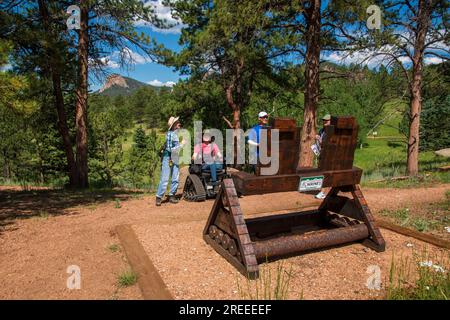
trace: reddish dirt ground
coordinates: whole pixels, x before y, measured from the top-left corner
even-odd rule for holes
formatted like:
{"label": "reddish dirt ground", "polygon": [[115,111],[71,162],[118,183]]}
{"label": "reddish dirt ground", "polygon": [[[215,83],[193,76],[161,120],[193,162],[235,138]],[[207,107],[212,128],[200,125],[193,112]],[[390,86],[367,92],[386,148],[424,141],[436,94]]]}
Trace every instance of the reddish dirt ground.
{"label": "reddish dirt ground", "polygon": [[[121,289],[117,284],[118,275],[130,269],[122,249],[113,253],[108,246],[120,243],[114,232],[115,225],[132,224],[142,244],[175,298],[209,299],[240,298],[236,283],[247,284],[230,265],[202,241],[201,232],[213,202],[191,203],[183,201],[176,205],[165,203],[159,208],[155,207],[153,196],[142,196],[131,193],[115,192],[89,194],[42,190],[24,192],[0,186],[0,299],[142,299],[137,285]],[[413,249],[420,249],[425,243],[382,229],[388,248],[385,253],[378,254],[358,244],[313,253],[284,260],[285,267],[291,267],[294,275],[289,297],[295,299],[302,293],[306,299],[363,299],[380,297],[380,292],[366,289],[367,267],[372,264],[381,266],[382,277],[386,276],[392,254],[407,254]],[[392,209],[408,206],[420,206],[444,200],[444,193],[450,189],[450,185],[441,185],[433,188],[407,189],[362,189],[370,206],[375,213],[385,208]],[[265,212],[315,206],[320,202],[311,196],[293,193],[286,193],[246,197],[241,199],[243,212],[249,216]],[[67,290],[66,282],[69,275],[66,271],[69,265],[79,265],[81,272],[81,290]],[[429,245],[429,250],[433,252],[442,251]],[[270,268],[277,267],[275,262],[270,264]]]}

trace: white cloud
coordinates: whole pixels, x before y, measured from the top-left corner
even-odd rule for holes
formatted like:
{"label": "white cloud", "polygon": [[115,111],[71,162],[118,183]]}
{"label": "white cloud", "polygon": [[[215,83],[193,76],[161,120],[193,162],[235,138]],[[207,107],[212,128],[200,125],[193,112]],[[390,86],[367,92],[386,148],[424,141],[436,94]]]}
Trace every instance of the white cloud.
{"label": "white cloud", "polygon": [[181,33],[181,30],[184,26],[181,20],[174,18],[171,13],[170,7],[164,6],[161,0],[140,0],[147,6],[151,6],[153,9],[156,15],[159,19],[164,21],[173,26],[170,28],[164,29],[156,27],[148,22],[141,20],[136,21],[135,24],[137,26],[146,26],[150,27],[153,31],[166,34],[177,34]]}
{"label": "white cloud", "polygon": [[121,50],[123,51],[116,51],[112,54],[112,58],[119,59],[121,58],[125,60],[125,61],[129,61],[135,64],[144,64],[152,62],[152,61],[149,57],[145,57],[138,53],[133,51],[129,48],[126,47]]}
{"label": "white cloud", "polygon": [[101,63],[105,66],[114,69],[118,69],[120,67],[119,63],[118,63],[114,61],[109,59],[109,57],[104,57],[100,59]]}
{"label": "white cloud", "polygon": [[164,86],[167,87],[172,87],[177,83],[172,81],[163,82],[159,80],[155,79],[153,80],[147,82],[147,83],[153,86],[160,87]]}
{"label": "white cloud", "polygon": [[[322,56],[322,59],[338,64],[348,65],[353,64],[359,64],[367,66],[370,68],[375,68],[381,65],[386,65],[390,63],[391,58],[390,54],[395,54],[392,46],[385,46],[377,50],[371,50],[367,49],[353,52],[352,53],[344,52],[332,52],[331,54]],[[402,56],[397,59],[403,64],[406,65],[412,62],[409,58],[410,57]]]}
{"label": "white cloud", "polygon": [[[353,64],[359,64],[366,65],[370,68],[374,68],[382,65],[386,65],[390,62],[391,58],[389,55],[390,53],[394,54],[393,49],[389,47],[385,47],[377,51],[366,50],[355,52],[351,54],[342,52],[332,52],[331,54],[322,56],[322,59],[338,64],[348,65]],[[434,56],[424,56],[424,64],[427,65],[434,64],[438,64],[444,62],[444,59]],[[406,56],[402,56],[397,58],[403,65],[407,66],[411,64],[412,62],[410,58]]]}
{"label": "white cloud", "polygon": [[[357,51],[352,53],[336,51],[329,54],[324,54],[320,57],[325,60],[339,64],[349,65],[350,64],[359,64],[367,66],[371,68],[389,64],[394,56],[405,66],[410,66],[412,63],[411,59],[405,55],[403,51],[391,45],[386,45],[377,49],[368,49]],[[450,48],[448,44],[443,41],[439,41],[426,49],[425,53],[424,64],[437,64],[442,62],[445,60],[428,54],[435,53],[447,57]],[[414,37],[409,31],[400,31],[395,34],[397,41],[404,45],[410,54],[413,55],[414,49],[413,41]],[[444,30],[439,30],[438,33],[443,37],[446,31]],[[428,42],[433,40],[429,34],[426,41]],[[362,37],[362,35],[358,35],[358,37]]]}
{"label": "white cloud", "polygon": [[117,69],[121,67],[120,60],[137,65],[151,63],[152,61],[151,59],[131,50],[131,49],[126,47],[119,51],[115,51],[108,56],[103,57],[99,59],[103,66],[108,67],[112,69]]}
{"label": "white cloud", "polygon": [[438,64],[444,62],[444,59],[437,57],[434,56],[430,57],[425,57],[424,59],[424,63],[425,65],[434,64]]}

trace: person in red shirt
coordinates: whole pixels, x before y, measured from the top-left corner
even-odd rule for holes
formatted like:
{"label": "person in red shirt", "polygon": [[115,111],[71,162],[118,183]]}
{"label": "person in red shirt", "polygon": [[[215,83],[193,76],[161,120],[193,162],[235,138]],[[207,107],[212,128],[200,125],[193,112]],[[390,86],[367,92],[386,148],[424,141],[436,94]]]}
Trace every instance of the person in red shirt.
{"label": "person in red shirt", "polygon": [[211,180],[212,184],[217,184],[217,171],[222,170],[223,166],[223,157],[217,145],[212,141],[211,137],[208,133],[204,133],[202,140],[202,143],[194,146],[194,153],[192,157],[194,161],[200,158],[202,159],[202,170],[211,170]]}

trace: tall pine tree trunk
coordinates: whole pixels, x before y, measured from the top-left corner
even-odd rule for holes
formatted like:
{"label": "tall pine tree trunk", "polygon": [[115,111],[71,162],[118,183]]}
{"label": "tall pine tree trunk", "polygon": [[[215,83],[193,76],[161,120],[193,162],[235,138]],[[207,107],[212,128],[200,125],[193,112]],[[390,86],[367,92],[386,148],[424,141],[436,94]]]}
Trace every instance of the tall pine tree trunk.
{"label": "tall pine tree trunk", "polygon": [[65,110],[61,86],[61,76],[57,73],[52,73],[52,79],[55,98],[55,103],[57,111],[58,117],[58,128],[63,141],[64,148],[67,161],[68,165],[69,175],[69,183],[71,187],[76,186],[78,180],[77,169],[74,156],[72,142],[70,138]]}
{"label": "tall pine tree trunk", "polygon": [[88,6],[87,1],[80,1],[80,25],[78,47],[78,86],[76,92],[76,163],[78,174],[78,187],[83,188],[88,187],[88,143],[87,120],[88,79],[88,47],[89,43],[88,28]]}
{"label": "tall pine tree trunk", "polygon": [[6,150],[3,150],[3,156],[4,160],[3,169],[3,177],[7,180],[11,179],[10,178],[10,172],[11,172],[9,164],[8,157]]}
{"label": "tall pine tree trunk", "polygon": [[410,109],[409,134],[407,156],[407,175],[414,176],[418,174],[419,170],[419,139],[420,117],[422,102],[422,81],[423,59],[426,36],[430,21],[432,0],[420,0],[417,17],[416,39],[415,39],[413,60],[412,77],[410,85]]}
{"label": "tall pine tree trunk", "polygon": [[[54,96],[58,119],[58,129],[63,142],[69,173],[69,183],[72,188],[77,185],[77,172],[72,142],[70,138],[67,121],[61,84],[61,75],[59,69],[58,57],[55,57],[55,53],[50,46],[47,50],[47,54],[49,59],[49,71],[51,75]],[[47,5],[45,0],[38,0],[39,10],[45,29],[48,31],[47,35],[51,34],[51,27],[49,21],[49,14]]]}
{"label": "tall pine tree trunk", "polygon": [[232,111],[233,117],[232,124],[234,145],[233,164],[233,168],[240,168],[241,164],[237,164],[238,156],[242,151],[240,147],[240,139],[239,130],[241,127],[240,120],[241,110],[241,106],[236,103],[233,97],[233,92],[235,87],[235,83],[231,83],[226,89],[226,95],[227,103]]}
{"label": "tall pine tree trunk", "polygon": [[319,73],[320,51],[321,13],[321,0],[314,0],[310,2],[310,7],[306,9],[307,25],[306,38],[307,36],[307,48],[305,60],[305,79],[304,104],[304,122],[301,130],[300,153],[298,167],[311,167],[313,164],[314,155],[310,146],[315,142],[316,130],[316,118],[319,95]]}

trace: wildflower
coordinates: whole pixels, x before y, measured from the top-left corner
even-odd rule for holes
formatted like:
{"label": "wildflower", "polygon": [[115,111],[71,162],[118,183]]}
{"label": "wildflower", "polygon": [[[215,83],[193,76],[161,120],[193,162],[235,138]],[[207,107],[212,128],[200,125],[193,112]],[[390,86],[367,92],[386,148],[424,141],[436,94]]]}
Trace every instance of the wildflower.
{"label": "wildflower", "polygon": [[442,267],[438,265],[433,265],[434,270],[437,272],[439,272],[444,273],[445,271],[446,270]]}
{"label": "wildflower", "polygon": [[420,262],[420,266],[423,267],[432,267],[433,265],[432,261],[431,260],[429,261],[424,261]]}
{"label": "wildflower", "polygon": [[430,260],[431,261],[423,261],[418,264],[422,267],[427,267],[432,268],[435,270],[433,271],[444,273],[445,271],[446,270],[442,267],[436,264],[432,264],[434,263]]}

